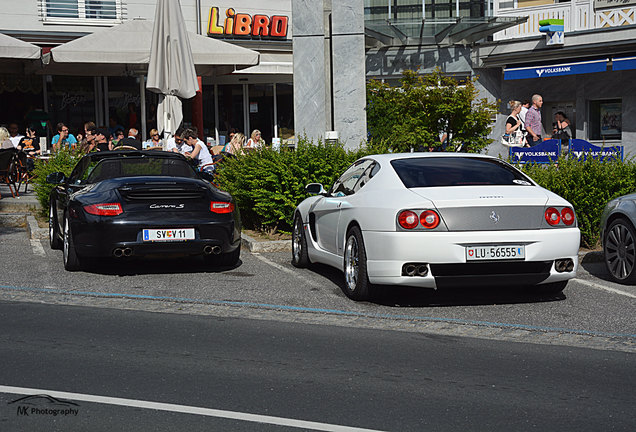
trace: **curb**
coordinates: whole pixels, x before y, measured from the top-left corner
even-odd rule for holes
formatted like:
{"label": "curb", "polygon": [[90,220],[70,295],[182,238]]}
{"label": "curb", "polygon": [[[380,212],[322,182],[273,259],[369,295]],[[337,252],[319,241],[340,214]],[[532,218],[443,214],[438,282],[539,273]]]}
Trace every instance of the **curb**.
{"label": "curb", "polygon": [[241,233],[241,238],[242,246],[251,252],[270,252],[291,251],[291,240],[263,241],[258,241],[245,233]]}
{"label": "curb", "polygon": [[29,215],[26,213],[0,213],[0,226],[10,227],[14,228],[21,227],[25,227],[27,224],[26,217]]}
{"label": "curb", "polygon": [[32,239],[48,239],[48,229],[44,228],[40,228],[35,218],[32,214],[26,215],[26,225],[27,235]]}

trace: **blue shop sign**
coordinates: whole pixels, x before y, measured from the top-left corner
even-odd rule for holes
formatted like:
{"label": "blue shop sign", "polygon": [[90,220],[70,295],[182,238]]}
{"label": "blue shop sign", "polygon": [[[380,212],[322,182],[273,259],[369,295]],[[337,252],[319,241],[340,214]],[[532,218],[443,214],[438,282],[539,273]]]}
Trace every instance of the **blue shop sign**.
{"label": "blue shop sign", "polygon": [[636,57],[624,57],[620,58],[612,58],[612,70],[616,71],[625,70],[632,70],[636,69]]}
{"label": "blue shop sign", "polygon": [[575,157],[580,160],[585,160],[589,157],[603,161],[621,160],[622,162],[624,155],[624,147],[622,146],[602,147],[596,146],[584,140],[578,139],[571,139],[569,147],[569,154],[571,157]]}
{"label": "blue shop sign", "polygon": [[536,163],[549,163],[557,160],[561,152],[561,142],[557,139],[551,139],[541,142],[541,143],[531,147],[510,147],[510,158],[513,163],[527,163],[531,162]]}
{"label": "blue shop sign", "polygon": [[535,78],[546,78],[556,76],[562,76],[580,74],[603,72],[607,71],[607,65],[608,59],[579,62],[563,64],[513,68],[504,68],[504,80],[526,79]]}

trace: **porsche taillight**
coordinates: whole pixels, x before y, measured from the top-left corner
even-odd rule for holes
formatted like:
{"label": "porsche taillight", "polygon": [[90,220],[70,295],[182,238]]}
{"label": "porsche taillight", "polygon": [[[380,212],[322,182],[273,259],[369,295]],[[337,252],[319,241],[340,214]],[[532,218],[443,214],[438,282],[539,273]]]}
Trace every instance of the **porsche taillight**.
{"label": "porsche taillight", "polygon": [[424,229],[434,229],[440,224],[440,218],[438,213],[432,210],[403,210],[398,215],[398,223],[402,228],[410,230],[417,228],[420,224]]}
{"label": "porsche taillight", "polygon": [[104,203],[100,204],[87,205],[83,207],[84,211],[90,214],[102,216],[116,216],[124,212],[123,211],[120,203]]}
{"label": "porsche taillight", "polygon": [[234,210],[234,204],[229,202],[216,202],[212,201],[210,205],[210,211],[221,214],[224,213],[232,213]]}

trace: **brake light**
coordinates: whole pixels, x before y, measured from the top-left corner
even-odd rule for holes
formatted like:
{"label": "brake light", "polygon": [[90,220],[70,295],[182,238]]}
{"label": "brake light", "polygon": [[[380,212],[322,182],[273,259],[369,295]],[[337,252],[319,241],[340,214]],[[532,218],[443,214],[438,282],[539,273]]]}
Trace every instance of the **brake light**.
{"label": "brake light", "polygon": [[211,202],[210,207],[210,211],[221,214],[222,213],[232,213],[234,210],[234,205],[233,203],[223,202]]}
{"label": "brake light", "polygon": [[545,212],[545,218],[548,224],[552,225],[553,226],[557,225],[560,221],[561,217],[557,209],[550,207]]}
{"label": "brake light", "polygon": [[123,211],[120,203],[104,203],[102,204],[96,204],[84,206],[83,208],[87,213],[95,215],[104,216],[116,216],[124,212]]}
{"label": "brake light", "polygon": [[568,226],[572,225],[574,223],[575,219],[574,211],[570,208],[566,207],[562,209],[561,214],[561,218],[564,224]]}
{"label": "brake light", "polygon": [[409,210],[403,210],[398,216],[398,222],[400,226],[406,229],[412,229],[418,226],[418,218],[417,214]]}
{"label": "brake light", "polygon": [[428,229],[432,229],[436,228],[439,224],[440,220],[439,215],[435,211],[429,210],[425,210],[427,211],[422,212],[420,216],[420,222],[423,227]]}

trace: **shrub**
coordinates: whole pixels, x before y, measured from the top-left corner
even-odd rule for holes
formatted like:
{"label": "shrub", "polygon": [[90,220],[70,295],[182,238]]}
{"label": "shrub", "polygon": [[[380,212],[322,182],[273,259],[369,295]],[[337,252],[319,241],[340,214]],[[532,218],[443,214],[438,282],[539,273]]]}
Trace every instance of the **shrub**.
{"label": "shrub", "polygon": [[527,164],[521,169],[543,187],[565,198],[574,205],[582,238],[582,245],[589,248],[594,248],[599,244],[600,236],[600,218],[606,202],[618,196],[634,192],[636,188],[636,164],[632,162],[613,161],[609,162],[602,162],[590,158],[586,161],[579,161],[575,159],[560,158],[557,163],[547,165]]}
{"label": "shrub", "polygon": [[279,231],[290,232],[293,222],[293,213],[295,208],[306,196],[305,185],[313,182],[322,183],[327,189],[349,165],[373,149],[364,149],[353,151],[346,150],[339,144],[319,143],[315,145],[301,138],[296,149],[277,152],[267,148],[260,149],[223,162],[218,178],[219,185],[233,195],[240,209],[244,227],[273,232]]}
{"label": "shrub", "polygon": [[56,185],[46,183],[46,177],[50,174],[56,172],[62,172],[68,177],[72,170],[83,154],[77,150],[72,150],[65,148],[50,156],[50,160],[36,160],[34,170],[34,177],[33,182],[34,186],[34,190],[42,207],[42,212],[44,215],[48,214],[50,192]]}

